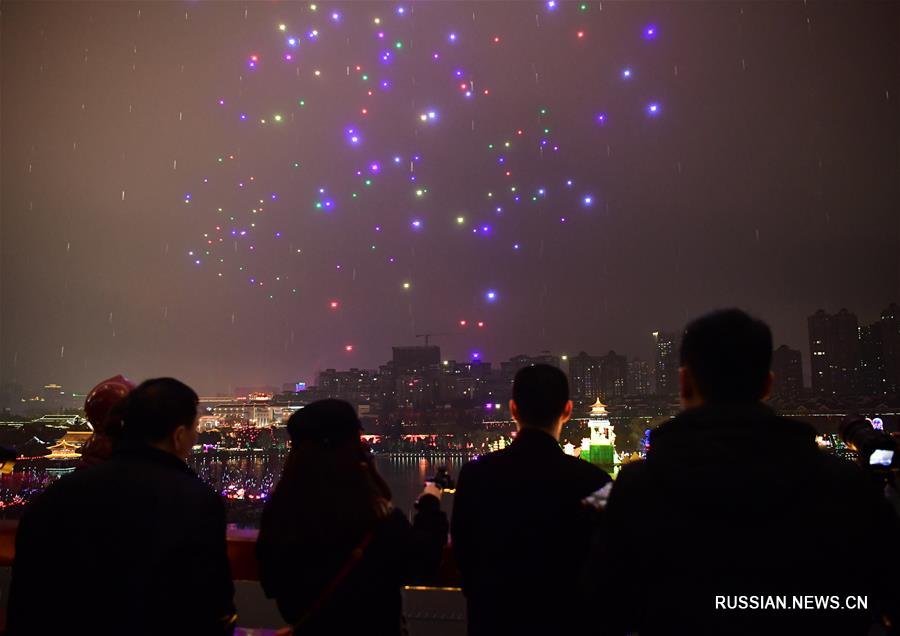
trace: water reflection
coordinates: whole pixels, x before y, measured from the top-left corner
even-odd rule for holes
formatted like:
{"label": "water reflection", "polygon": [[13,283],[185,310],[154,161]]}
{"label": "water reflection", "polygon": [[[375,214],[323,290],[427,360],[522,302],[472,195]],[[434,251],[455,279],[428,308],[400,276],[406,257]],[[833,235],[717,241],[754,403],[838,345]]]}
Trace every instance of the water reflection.
{"label": "water reflection", "polygon": [[[280,476],[287,453],[264,453],[224,455],[220,454],[195,454],[188,462],[202,479],[223,496],[226,502],[229,523],[246,528],[258,527],[262,507]],[[408,514],[412,513],[415,500],[421,491],[426,479],[433,476],[438,467],[447,466],[454,478],[468,458],[457,455],[442,457],[420,457],[412,455],[376,455],[375,460],[376,466],[392,490],[395,505]],[[20,517],[28,502],[60,476],[72,470],[72,466],[52,467],[45,463],[35,462],[18,462],[13,473],[0,476],[0,518],[13,519]],[[453,496],[445,493],[441,504],[448,515],[452,510]]]}

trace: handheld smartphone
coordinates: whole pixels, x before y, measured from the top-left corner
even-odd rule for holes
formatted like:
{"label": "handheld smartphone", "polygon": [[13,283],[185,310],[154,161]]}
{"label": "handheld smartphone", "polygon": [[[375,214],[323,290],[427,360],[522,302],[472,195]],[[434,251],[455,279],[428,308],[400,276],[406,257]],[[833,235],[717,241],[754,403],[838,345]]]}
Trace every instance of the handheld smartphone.
{"label": "handheld smartphone", "polygon": [[891,466],[893,462],[895,450],[875,449],[869,457],[869,464],[875,466]]}

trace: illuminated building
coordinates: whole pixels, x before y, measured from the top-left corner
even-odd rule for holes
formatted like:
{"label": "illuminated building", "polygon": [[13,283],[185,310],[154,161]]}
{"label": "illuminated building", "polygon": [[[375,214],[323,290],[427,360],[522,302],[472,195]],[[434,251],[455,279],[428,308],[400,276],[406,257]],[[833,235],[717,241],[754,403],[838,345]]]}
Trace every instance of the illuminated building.
{"label": "illuminated building", "polygon": [[857,391],[860,360],[860,347],[858,321],[856,315],[842,309],[836,314],[832,315],[820,310],[808,318],[808,326],[812,376],[811,380],[813,391],[819,396],[844,396],[853,394]]}
{"label": "illuminated building", "polygon": [[68,428],[85,426],[87,431],[90,427],[86,419],[78,415],[64,414],[47,414],[33,420],[33,424]]}
{"label": "illuminated building", "polygon": [[617,354],[612,350],[600,359],[600,387],[599,395],[608,402],[618,400],[626,396],[627,388],[628,365],[626,356]]}
{"label": "illuminated building", "polygon": [[628,363],[628,393],[635,395],[644,396],[652,393],[653,381],[653,371],[652,366],[649,362],[637,359],[635,359]]}
{"label": "illuminated building", "polygon": [[616,469],[615,435],[614,428],[609,420],[605,405],[597,398],[590,410],[588,425],[590,432],[590,437],[582,439],[581,457],[601,468],[612,476]]}
{"label": "illuminated building", "polygon": [[198,431],[203,432],[219,428],[221,423],[218,417],[205,415],[199,417],[198,424]]}
{"label": "illuminated building", "polygon": [[900,306],[892,302],[880,315],[880,319],[882,342],[882,350],[887,388],[887,393],[892,394],[900,393]]}
{"label": "illuminated building", "polygon": [[48,447],[50,454],[47,459],[71,459],[80,457],[82,447],[90,438],[93,432],[87,431],[69,431],[55,444]]}
{"label": "illuminated building", "polygon": [[250,401],[238,400],[238,401],[222,403],[212,407],[210,411],[211,415],[222,420],[234,420],[254,425],[259,427],[271,425],[273,418],[273,410],[271,404],[266,401]]}
{"label": "illuminated building", "polygon": [[678,369],[680,365],[678,357],[678,334],[657,331],[652,333],[655,343],[655,360],[656,394],[665,396],[678,394]]}
{"label": "illuminated building", "polygon": [[569,378],[571,385],[571,390],[573,398],[577,399],[600,394],[601,384],[601,358],[590,355],[583,351],[578,354],[569,358]]}
{"label": "illuminated building", "polygon": [[255,387],[235,387],[230,395],[235,396],[238,399],[242,399],[246,396],[250,396],[254,394],[264,394],[275,395],[278,391],[277,387],[271,386],[259,386]]}
{"label": "illuminated building", "polygon": [[340,399],[349,402],[355,406],[364,403],[368,403],[373,397],[375,378],[375,372],[356,368],[352,368],[348,371],[339,371],[329,368],[319,373],[317,387],[322,397]]}
{"label": "illuminated building", "polygon": [[860,364],[860,389],[863,394],[882,396],[897,393],[900,388],[900,308],[896,304],[892,304],[880,314],[880,320],[870,325],[859,327]]}

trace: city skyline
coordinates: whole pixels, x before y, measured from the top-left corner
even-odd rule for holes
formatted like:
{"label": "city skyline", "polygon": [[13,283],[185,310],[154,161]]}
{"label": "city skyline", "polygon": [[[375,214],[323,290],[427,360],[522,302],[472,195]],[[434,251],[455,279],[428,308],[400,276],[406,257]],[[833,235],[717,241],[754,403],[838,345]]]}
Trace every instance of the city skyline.
{"label": "city skyline", "polygon": [[[232,384],[206,393],[218,396],[248,396],[254,392],[282,393],[330,394],[327,382],[341,383],[340,377],[355,374],[386,375],[419,374],[429,369],[447,372],[457,368],[484,369],[510,383],[515,372],[525,364],[545,363],[559,366],[568,374],[573,397],[602,397],[607,400],[640,395],[676,395],[678,390],[677,372],[680,331],[658,331],[651,334],[653,345],[650,356],[644,357],[612,348],[604,354],[580,349],[575,353],[543,351],[517,354],[506,360],[483,360],[478,352],[462,360],[442,355],[440,344],[392,346],[393,358],[371,367],[329,367],[317,370],[310,376],[244,385]],[[807,317],[809,353],[774,339],[772,366],[775,377],[773,396],[791,401],[813,396],[896,395],[900,386],[900,306],[892,302],[879,313],[878,320],[870,324],[845,308],[832,315],[820,309]],[[83,397],[85,388],[73,394],[55,382],[32,388],[7,382],[2,385],[3,404],[14,403],[9,394],[13,387],[23,395],[23,400],[45,397],[50,401],[63,395],[65,401]]]}

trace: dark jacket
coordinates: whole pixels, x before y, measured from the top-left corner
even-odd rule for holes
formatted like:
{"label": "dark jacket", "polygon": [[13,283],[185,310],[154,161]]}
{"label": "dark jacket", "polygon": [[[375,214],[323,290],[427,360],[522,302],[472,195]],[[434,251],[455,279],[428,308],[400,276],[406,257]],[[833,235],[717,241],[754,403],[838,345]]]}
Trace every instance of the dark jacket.
{"label": "dark jacket", "polygon": [[[896,522],[875,481],[858,466],[818,449],[811,426],[779,416],[763,404],[733,407],[706,406],[686,411],[652,432],[647,460],[624,466],[614,484],[598,538],[589,578],[606,603],[601,622],[611,634],[638,630],[642,636],[681,634],[866,633],[870,615],[864,611],[776,610],[772,611],[716,609],[716,597],[787,595],[790,604],[794,595],[868,595],[870,611],[885,589],[880,574],[896,575]],[[721,599],[726,608],[740,599]]]}
{"label": "dark jacket", "polygon": [[[374,634],[389,636],[403,634],[401,588],[404,584],[429,581],[438,568],[448,536],[448,522],[436,496],[426,495],[421,498],[412,526],[400,510],[395,509],[375,527],[372,539],[360,559],[317,611],[304,621],[296,634]],[[269,504],[263,513],[257,547],[261,583],[267,597],[274,598],[285,621],[293,626],[303,617],[349,560],[352,551],[360,544],[337,541],[331,545],[310,545],[298,538],[285,543],[275,538],[279,534],[273,530],[274,516]]]}
{"label": "dark jacket", "polygon": [[583,460],[566,455],[552,436],[538,429],[524,428],[508,448],[479,458],[466,464],[459,475],[451,529],[453,548],[463,579],[463,589],[467,600],[469,634],[565,634],[582,628],[589,614],[578,596],[581,569],[589,547],[593,510],[581,502],[583,498],[603,487],[611,479],[604,471]]}
{"label": "dark jacket", "polygon": [[223,634],[224,618],[234,613],[233,588],[226,551],[225,507],[218,496],[196,476],[184,462],[170,454],[146,445],[121,445],[109,461],[60,478],[30,505],[18,528],[8,611],[8,634],[29,636],[60,633],[97,634]]}

